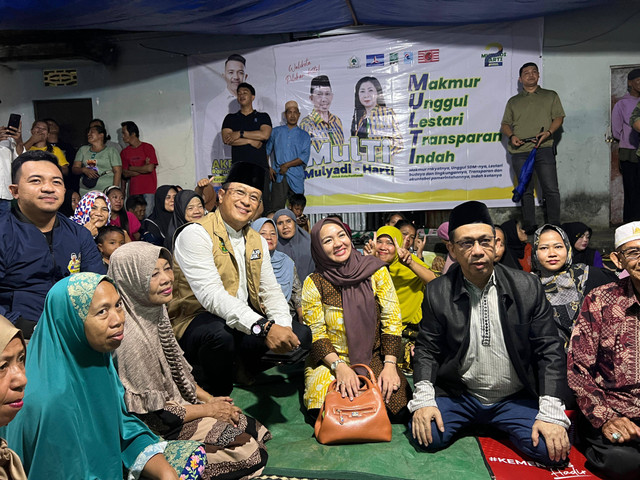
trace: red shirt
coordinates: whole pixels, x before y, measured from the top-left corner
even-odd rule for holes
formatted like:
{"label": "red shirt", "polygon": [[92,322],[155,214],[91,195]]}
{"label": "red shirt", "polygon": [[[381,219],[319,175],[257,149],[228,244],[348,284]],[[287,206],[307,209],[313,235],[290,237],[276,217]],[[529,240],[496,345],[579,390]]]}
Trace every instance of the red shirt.
{"label": "red shirt", "polygon": [[[148,164],[158,165],[158,162],[154,147],[148,143],[142,142],[138,147],[134,148],[130,145],[121,151],[122,169],[126,170],[133,166],[138,167],[146,165],[149,158]],[[140,174],[130,178],[129,195],[148,194],[154,194],[157,188],[157,178],[155,168],[152,172],[145,174]]]}

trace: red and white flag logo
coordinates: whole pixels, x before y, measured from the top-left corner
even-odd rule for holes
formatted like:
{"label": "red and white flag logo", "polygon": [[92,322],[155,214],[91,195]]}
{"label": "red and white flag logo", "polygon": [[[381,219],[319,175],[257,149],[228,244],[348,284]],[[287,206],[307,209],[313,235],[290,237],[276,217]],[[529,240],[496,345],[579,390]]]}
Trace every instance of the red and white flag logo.
{"label": "red and white flag logo", "polygon": [[418,52],[418,63],[439,62],[439,49],[432,49],[430,50],[423,50]]}

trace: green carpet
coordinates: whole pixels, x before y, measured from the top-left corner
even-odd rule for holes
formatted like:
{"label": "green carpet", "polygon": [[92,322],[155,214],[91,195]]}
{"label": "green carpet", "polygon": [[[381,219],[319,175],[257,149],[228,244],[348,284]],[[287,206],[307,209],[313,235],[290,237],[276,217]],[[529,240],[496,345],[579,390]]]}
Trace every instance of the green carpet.
{"label": "green carpet", "polygon": [[302,405],[303,381],[302,364],[294,367],[279,367],[269,370],[257,378],[251,387],[236,387],[232,393],[235,403],[249,415],[259,420],[269,428],[274,438],[267,443],[269,458],[264,477],[275,476],[329,480],[421,480],[426,478],[438,480],[490,480],[489,475],[476,441],[473,437],[462,438],[445,450],[432,454],[416,451],[409,442],[406,425],[393,425],[393,440],[389,443],[375,443],[356,445],[324,446],[318,443],[313,436],[313,427],[307,422]]}

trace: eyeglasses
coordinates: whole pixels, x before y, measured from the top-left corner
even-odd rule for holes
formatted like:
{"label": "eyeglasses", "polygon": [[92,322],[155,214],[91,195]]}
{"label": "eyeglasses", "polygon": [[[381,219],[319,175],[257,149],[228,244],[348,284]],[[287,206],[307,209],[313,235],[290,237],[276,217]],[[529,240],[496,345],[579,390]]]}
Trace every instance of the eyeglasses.
{"label": "eyeglasses", "polygon": [[239,199],[244,199],[248,197],[250,202],[253,204],[259,204],[261,200],[261,196],[254,193],[250,194],[246,191],[242,189],[229,188],[226,190],[231,193],[234,198]]}
{"label": "eyeglasses", "polygon": [[626,260],[630,261],[634,261],[639,259],[640,257],[640,248],[630,248],[628,249],[619,251],[619,252]]}
{"label": "eyeglasses", "polygon": [[475,246],[476,242],[484,249],[489,249],[494,247],[495,237],[485,237],[478,239],[470,239],[453,242],[459,246],[462,250],[467,251],[471,249]]}

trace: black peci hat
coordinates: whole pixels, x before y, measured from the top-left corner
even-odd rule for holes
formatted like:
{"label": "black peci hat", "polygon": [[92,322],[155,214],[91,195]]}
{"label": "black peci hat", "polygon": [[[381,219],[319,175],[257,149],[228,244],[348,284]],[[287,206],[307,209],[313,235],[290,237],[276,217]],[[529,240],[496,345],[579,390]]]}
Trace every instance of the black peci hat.
{"label": "black peci hat", "polygon": [[266,172],[264,168],[256,164],[248,162],[239,162],[232,165],[224,184],[234,182],[241,183],[260,190],[262,192],[264,188]]}
{"label": "black peci hat", "polygon": [[484,203],[476,201],[469,201],[456,206],[451,212],[449,218],[449,226],[448,231],[449,237],[451,240],[453,231],[457,228],[464,225],[478,223],[483,223],[493,227],[494,225],[487,207]]}

